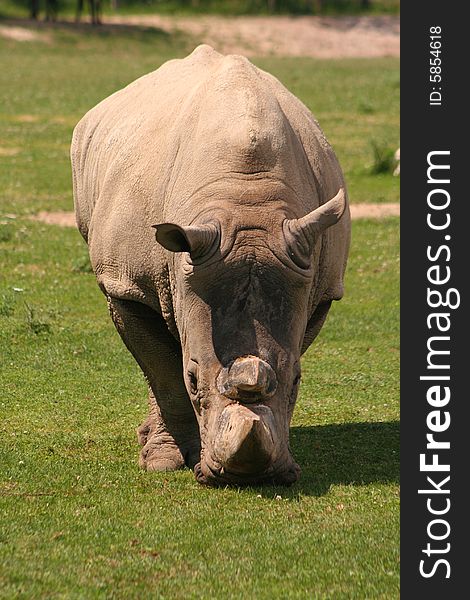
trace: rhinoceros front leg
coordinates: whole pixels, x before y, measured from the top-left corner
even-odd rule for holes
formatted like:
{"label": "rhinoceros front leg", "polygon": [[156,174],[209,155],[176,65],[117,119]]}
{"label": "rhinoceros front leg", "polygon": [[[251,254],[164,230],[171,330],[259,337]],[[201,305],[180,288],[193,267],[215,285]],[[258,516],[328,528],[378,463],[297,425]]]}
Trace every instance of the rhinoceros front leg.
{"label": "rhinoceros front leg", "polygon": [[186,465],[192,468],[199,460],[200,450],[200,441],[198,424],[183,381],[181,350],[178,343],[169,332],[162,317],[150,308],[140,303],[108,297],[108,305],[112,319],[121,337],[141,368],[149,384],[149,416],[137,430],[138,439],[142,447],[139,463],[144,469],[161,471],[181,469]]}
{"label": "rhinoceros front leg", "polygon": [[301,350],[301,355],[305,352],[317,336],[321,329],[327,317],[332,302],[330,301],[318,305],[318,306],[308,321]]}

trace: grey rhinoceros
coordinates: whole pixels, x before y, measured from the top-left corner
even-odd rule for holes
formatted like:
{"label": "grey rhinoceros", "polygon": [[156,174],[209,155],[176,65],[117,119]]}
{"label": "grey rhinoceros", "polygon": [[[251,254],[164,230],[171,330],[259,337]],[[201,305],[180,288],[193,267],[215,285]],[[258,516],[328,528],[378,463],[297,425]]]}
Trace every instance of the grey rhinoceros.
{"label": "grey rhinoceros", "polygon": [[300,382],[300,356],[316,337],[325,320],[332,301],[341,298],[350,237],[350,218],[344,179],[335,155],[311,112],[276,79],[241,56],[220,54],[205,44],[184,59],[170,61],[107,98],[87,113],[75,128],[72,145],[73,180],[77,225],[89,248],[91,263],[119,334],[141,368],[149,384],[149,417],[138,429],[141,466],[155,471],[193,467],[199,483],[293,483],[301,472],[289,449],[289,426]]}

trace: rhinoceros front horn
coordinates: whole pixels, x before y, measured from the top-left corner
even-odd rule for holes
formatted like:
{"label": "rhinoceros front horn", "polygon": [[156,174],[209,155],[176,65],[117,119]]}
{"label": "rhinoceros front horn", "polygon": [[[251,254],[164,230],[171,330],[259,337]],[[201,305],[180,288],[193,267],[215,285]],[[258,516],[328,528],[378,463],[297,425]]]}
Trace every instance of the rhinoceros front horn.
{"label": "rhinoceros front horn", "polygon": [[156,229],[156,239],[158,243],[168,250],[174,252],[189,252],[192,258],[198,258],[209,252],[219,240],[219,228],[216,223],[211,223],[199,225],[181,226],[171,223],[163,223],[152,226]]}
{"label": "rhinoceros front horn", "polygon": [[284,236],[287,243],[289,254],[296,264],[302,268],[308,268],[310,263],[310,258],[314,244],[319,234],[339,221],[346,209],[346,200],[344,188],[340,188],[337,194],[330,200],[301,218],[297,219],[285,220],[283,226]]}
{"label": "rhinoceros front horn", "polygon": [[267,468],[276,457],[275,419],[271,409],[265,406],[257,406],[255,410],[239,404],[227,406],[220,415],[217,433],[214,440],[213,449],[214,457],[226,471],[241,475],[250,475],[261,472]]}

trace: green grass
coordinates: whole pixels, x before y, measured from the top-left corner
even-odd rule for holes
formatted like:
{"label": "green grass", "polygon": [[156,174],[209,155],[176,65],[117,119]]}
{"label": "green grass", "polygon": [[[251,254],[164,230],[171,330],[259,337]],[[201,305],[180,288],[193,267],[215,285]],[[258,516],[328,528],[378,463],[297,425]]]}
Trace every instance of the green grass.
{"label": "green grass", "polygon": [[[348,273],[346,298],[335,306],[317,343],[308,351],[303,362],[303,382],[292,428],[292,449],[303,469],[302,480],[290,489],[211,490],[198,485],[189,471],[165,475],[139,472],[134,428],[145,416],[145,384],[137,368],[112,327],[105,304],[92,275],[74,269],[75,258],[85,253],[77,232],[25,221],[14,222],[12,239],[2,243],[2,302],[0,316],[2,357],[1,430],[3,452],[1,466],[1,581],[5,598],[81,597],[86,598],[150,598],[152,589],[164,598],[267,597],[382,598],[398,597],[398,434],[397,219],[382,222],[362,221],[354,224],[354,245]],[[31,327],[29,309],[33,309],[39,327]]]}
{"label": "green grass", "polygon": [[[85,245],[76,231],[29,221],[27,215],[38,210],[72,208],[68,148],[72,127],[87,108],[130,80],[187,49],[186,40],[134,29],[118,34],[56,31],[51,44],[18,44],[0,40],[0,148],[19,151],[0,155],[0,446],[0,598],[119,598],[262,598],[397,598],[399,585],[398,348],[398,219],[355,222],[344,300],[334,306],[320,337],[303,358],[303,379],[291,434],[292,449],[303,470],[302,479],[291,488],[207,489],[197,484],[189,471],[167,474],[148,474],[138,469],[135,428],[146,415],[145,381],[107,317],[106,303],[88,269]],[[396,178],[370,175],[370,139],[396,136],[397,61],[325,61],[265,59],[257,63],[271,70],[313,108],[344,163],[353,198],[374,200],[371,189],[384,199],[398,199]],[[363,112],[366,100],[376,112]]]}

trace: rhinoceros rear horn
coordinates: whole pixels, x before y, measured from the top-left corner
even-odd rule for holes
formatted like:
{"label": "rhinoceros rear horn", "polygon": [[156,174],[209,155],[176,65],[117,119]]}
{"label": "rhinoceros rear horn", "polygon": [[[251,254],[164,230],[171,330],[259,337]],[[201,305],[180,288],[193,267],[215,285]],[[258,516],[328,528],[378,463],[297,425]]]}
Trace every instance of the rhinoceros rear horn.
{"label": "rhinoceros rear horn", "polygon": [[174,252],[189,252],[192,258],[200,257],[209,252],[214,245],[218,241],[219,233],[219,229],[215,223],[191,226],[181,226],[171,223],[164,223],[153,226],[156,232],[156,241],[168,250]]}
{"label": "rhinoceros rear horn", "polygon": [[339,221],[343,214],[346,208],[346,199],[344,189],[341,187],[337,194],[330,200],[312,211],[300,219],[293,219],[284,221],[283,229],[290,256],[297,264],[303,268],[308,268],[313,245],[319,234]]}

